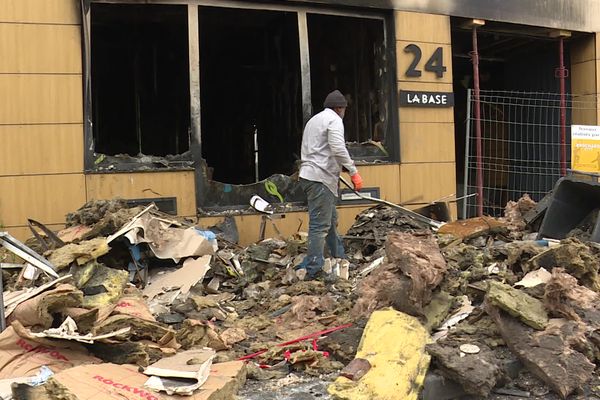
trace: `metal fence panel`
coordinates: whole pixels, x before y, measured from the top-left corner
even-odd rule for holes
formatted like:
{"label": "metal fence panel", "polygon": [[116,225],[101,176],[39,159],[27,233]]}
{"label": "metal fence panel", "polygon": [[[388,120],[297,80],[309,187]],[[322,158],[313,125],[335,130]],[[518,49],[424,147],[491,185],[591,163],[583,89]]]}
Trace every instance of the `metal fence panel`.
{"label": "metal fence panel", "polygon": [[[526,193],[537,202],[550,191],[561,175],[561,146],[560,93],[523,92],[509,91],[490,91],[482,90],[480,94],[482,151],[483,193],[484,215],[501,216],[508,200],[516,200]],[[573,115],[579,121],[589,115],[595,115],[597,99],[595,95],[566,95],[567,165],[570,165],[570,131]],[[477,192],[476,173],[475,121],[472,113],[468,111],[466,125],[465,172],[464,197]],[[477,212],[477,197],[471,196],[464,199],[462,213],[463,218],[475,216]],[[474,95],[469,90],[467,109],[471,111],[474,107]]]}

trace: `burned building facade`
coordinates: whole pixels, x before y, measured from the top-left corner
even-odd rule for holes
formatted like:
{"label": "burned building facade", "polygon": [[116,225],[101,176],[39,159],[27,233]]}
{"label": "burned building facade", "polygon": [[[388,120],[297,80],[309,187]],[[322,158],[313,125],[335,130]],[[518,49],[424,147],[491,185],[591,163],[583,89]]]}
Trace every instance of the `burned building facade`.
{"label": "burned building facade", "polygon": [[[257,239],[261,216],[249,209],[249,200],[255,193],[282,207],[287,217],[277,223],[282,233],[292,233],[307,222],[303,197],[295,179],[304,122],[321,109],[324,96],[335,87],[346,95],[350,105],[345,120],[347,145],[365,181],[365,192],[415,209],[436,200],[460,195],[465,151],[465,88],[473,87],[472,28],[477,25],[481,52],[482,85],[498,90],[556,91],[560,40],[564,40],[568,93],[595,99],[600,87],[596,74],[600,59],[597,41],[599,7],[591,1],[574,4],[566,0],[535,1],[525,7],[517,0],[505,1],[501,10],[494,7],[495,2],[459,0],[437,2],[380,0],[286,1],[130,0],[4,0],[0,6],[0,84],[4,100],[0,108],[0,224],[17,236],[26,236],[28,217],[58,228],[64,224],[64,215],[89,200],[119,197],[138,202],[155,201],[162,209],[212,224],[224,215],[235,214],[243,243]],[[340,231],[344,231],[367,204],[349,195],[340,197]],[[568,115],[572,123],[596,125],[598,107]]]}

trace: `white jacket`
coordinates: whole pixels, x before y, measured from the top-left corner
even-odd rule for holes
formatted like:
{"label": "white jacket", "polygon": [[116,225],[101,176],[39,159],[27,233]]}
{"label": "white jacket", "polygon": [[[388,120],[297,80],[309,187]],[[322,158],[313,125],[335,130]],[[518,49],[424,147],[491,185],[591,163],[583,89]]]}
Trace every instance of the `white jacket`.
{"label": "white jacket", "polygon": [[299,176],[304,179],[324,183],[337,197],[339,177],[343,166],[349,171],[350,175],[354,175],[357,171],[356,167],[347,150],[345,143],[343,122],[339,115],[331,109],[327,108],[312,117],[308,122],[304,130],[301,149],[301,164]]}

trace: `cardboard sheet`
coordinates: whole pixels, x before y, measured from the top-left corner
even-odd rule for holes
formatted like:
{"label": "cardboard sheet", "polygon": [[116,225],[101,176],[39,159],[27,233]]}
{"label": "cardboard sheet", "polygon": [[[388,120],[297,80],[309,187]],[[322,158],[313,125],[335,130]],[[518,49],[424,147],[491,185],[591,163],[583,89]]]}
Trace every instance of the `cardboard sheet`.
{"label": "cardboard sheet", "polygon": [[175,394],[190,395],[205,383],[209,375],[211,365],[216,353],[213,349],[206,348],[181,352],[171,357],[164,358],[151,365],[144,370],[144,374],[151,376],[146,382],[144,386],[155,391],[163,391],[169,394]]}
{"label": "cardboard sheet", "polygon": [[210,268],[211,255],[208,255],[195,259],[190,258],[185,261],[182,267],[175,271],[156,276],[150,281],[148,286],[143,290],[143,294],[150,300],[164,291],[175,289],[180,289],[182,294],[188,293],[191,287],[198,282],[203,279],[206,273]]}
{"label": "cardboard sheet", "polygon": [[142,297],[142,293],[136,289],[127,288],[121,298],[120,298],[112,312],[114,314],[123,314],[132,316],[141,319],[153,322],[156,322],[156,320],[150,311],[148,304]]}
{"label": "cardboard sheet", "polygon": [[168,220],[153,214],[152,212],[156,207],[151,205],[140,213],[116,233],[108,237],[107,242],[109,243],[121,236],[126,237],[131,244],[147,243],[150,248],[157,258],[164,259],[171,259],[176,262],[183,258],[190,257],[196,257],[205,255],[214,254],[216,250],[216,240],[209,240],[203,236],[202,232],[194,227],[182,228],[175,220]]}
{"label": "cardboard sheet", "polygon": [[529,288],[548,283],[552,279],[552,274],[543,267],[539,269],[528,273],[519,281],[515,283],[515,287],[520,286],[527,288]]}
{"label": "cardboard sheet", "polygon": [[0,335],[0,379],[4,379],[31,376],[37,374],[41,366],[47,366],[55,373],[81,364],[98,363],[102,362],[95,357],[91,356],[83,346],[76,343],[28,337],[28,333],[19,322],[15,322]]}
{"label": "cardboard sheet", "polygon": [[50,382],[54,382],[73,395],[80,399],[121,400],[125,399],[156,400],[211,400],[235,398],[235,394],[245,381],[245,367],[243,362],[235,361],[219,364],[214,364],[211,369],[209,377],[205,384],[191,396],[183,397],[176,395],[168,395],[153,392],[143,388],[147,376],[138,372],[138,367],[133,365],[119,365],[107,363],[102,364],[81,366],[63,371],[51,378]]}

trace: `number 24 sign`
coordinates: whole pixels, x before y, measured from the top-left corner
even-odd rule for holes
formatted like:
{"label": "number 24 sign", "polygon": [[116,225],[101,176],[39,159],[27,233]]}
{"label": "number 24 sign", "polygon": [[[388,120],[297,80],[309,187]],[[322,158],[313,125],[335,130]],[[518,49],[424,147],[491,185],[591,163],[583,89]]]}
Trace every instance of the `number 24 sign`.
{"label": "number 24 sign", "polygon": [[[438,78],[442,78],[447,69],[447,67],[443,65],[443,47],[437,47],[424,66],[425,71],[434,72]],[[413,53],[413,60],[404,74],[408,77],[419,77],[422,75],[422,71],[418,69],[422,56],[422,50],[417,44],[409,44],[404,49],[404,53]]]}

